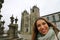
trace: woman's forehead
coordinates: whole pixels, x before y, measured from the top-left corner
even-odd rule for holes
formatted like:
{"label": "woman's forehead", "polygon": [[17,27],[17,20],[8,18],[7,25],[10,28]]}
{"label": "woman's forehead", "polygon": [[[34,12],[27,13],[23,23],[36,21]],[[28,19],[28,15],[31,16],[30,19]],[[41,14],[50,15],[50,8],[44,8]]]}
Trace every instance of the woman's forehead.
{"label": "woman's forehead", "polygon": [[36,20],[39,21],[46,21],[43,19],[38,19],[40,20]]}
{"label": "woman's forehead", "polygon": [[45,22],[45,20],[38,20],[37,23]]}

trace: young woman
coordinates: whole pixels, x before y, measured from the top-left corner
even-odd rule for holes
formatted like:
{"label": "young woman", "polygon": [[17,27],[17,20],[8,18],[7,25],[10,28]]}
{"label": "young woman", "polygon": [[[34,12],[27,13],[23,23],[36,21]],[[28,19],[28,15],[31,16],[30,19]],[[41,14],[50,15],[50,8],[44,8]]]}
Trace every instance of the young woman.
{"label": "young woman", "polygon": [[44,18],[41,17],[37,19],[34,24],[32,36],[32,40],[60,40],[60,37],[59,39],[60,35],[60,32],[59,31],[54,24],[50,22]]}

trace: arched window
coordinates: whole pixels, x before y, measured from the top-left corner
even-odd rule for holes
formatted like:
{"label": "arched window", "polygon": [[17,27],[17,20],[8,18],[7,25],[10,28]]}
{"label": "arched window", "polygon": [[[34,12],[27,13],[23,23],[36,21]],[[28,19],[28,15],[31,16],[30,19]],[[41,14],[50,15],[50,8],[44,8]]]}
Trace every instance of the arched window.
{"label": "arched window", "polygon": [[28,28],[26,28],[26,32],[28,32]]}

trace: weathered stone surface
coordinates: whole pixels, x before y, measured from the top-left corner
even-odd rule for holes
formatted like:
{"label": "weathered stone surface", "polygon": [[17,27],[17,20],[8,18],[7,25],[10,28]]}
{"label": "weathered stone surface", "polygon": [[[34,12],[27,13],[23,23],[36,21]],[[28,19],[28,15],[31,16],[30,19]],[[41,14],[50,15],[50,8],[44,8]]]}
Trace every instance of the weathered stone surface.
{"label": "weathered stone surface", "polygon": [[12,40],[17,40],[18,37],[19,39],[17,32],[18,34],[18,27],[17,20],[18,22],[17,18],[15,21],[17,22],[15,24],[13,23],[14,21],[13,22],[14,18],[13,15],[11,18],[10,16],[11,22],[12,23],[7,26],[9,27],[8,34],[8,38]]}
{"label": "weathered stone surface", "polygon": [[[21,34],[23,35],[19,35],[23,37],[20,39],[24,40],[31,40],[31,36],[32,32],[33,25],[35,21],[39,16],[40,18],[39,9],[37,6],[33,6],[32,10],[31,8],[31,13],[29,14],[25,9],[22,13],[21,24],[21,29],[20,34]],[[29,39],[29,38],[30,38],[30,39]]]}

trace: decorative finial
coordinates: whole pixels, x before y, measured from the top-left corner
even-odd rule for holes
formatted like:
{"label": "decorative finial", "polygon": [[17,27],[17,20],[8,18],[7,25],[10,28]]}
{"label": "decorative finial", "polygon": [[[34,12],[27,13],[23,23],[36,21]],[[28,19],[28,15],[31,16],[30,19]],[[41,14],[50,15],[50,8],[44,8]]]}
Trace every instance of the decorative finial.
{"label": "decorative finial", "polygon": [[16,16],[15,22],[16,24],[18,20]]}
{"label": "decorative finial", "polygon": [[12,25],[14,21],[14,19],[13,14],[11,18],[10,16],[11,22]]}

